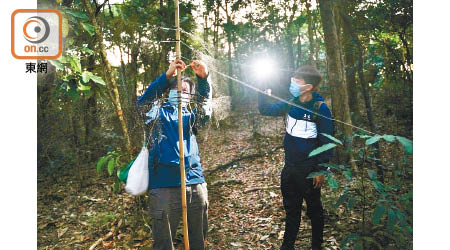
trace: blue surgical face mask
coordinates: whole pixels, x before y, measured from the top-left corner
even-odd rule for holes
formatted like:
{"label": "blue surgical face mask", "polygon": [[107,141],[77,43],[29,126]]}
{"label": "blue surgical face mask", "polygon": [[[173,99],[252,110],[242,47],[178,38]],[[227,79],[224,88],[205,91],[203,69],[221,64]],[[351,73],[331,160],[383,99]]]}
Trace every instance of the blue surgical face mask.
{"label": "blue surgical face mask", "polygon": [[[178,104],[178,93],[176,89],[171,89],[169,93],[168,102],[172,105],[177,106]],[[182,106],[186,106],[187,102],[189,102],[189,94],[184,93],[183,92],[181,96],[182,98]]]}
{"label": "blue surgical face mask", "polygon": [[291,84],[290,82],[289,92],[295,97],[299,97],[301,94],[301,86],[298,84],[291,78]]}

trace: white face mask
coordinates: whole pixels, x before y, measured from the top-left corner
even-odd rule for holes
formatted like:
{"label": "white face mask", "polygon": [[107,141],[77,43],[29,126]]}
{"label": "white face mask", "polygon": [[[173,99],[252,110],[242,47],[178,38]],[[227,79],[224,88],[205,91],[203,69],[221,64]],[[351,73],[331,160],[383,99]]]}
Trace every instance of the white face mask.
{"label": "white face mask", "polygon": [[[172,105],[177,106],[178,104],[178,91],[174,89],[171,89],[169,93],[169,95],[168,102]],[[190,99],[190,95],[186,93],[182,93],[181,96],[181,100],[182,106],[186,106]]]}

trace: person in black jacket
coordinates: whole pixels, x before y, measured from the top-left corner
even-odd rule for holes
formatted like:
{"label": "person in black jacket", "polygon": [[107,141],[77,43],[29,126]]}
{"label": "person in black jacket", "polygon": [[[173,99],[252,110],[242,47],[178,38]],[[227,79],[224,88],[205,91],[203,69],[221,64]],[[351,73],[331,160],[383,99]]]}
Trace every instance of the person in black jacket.
{"label": "person in black jacket", "polygon": [[[313,157],[308,157],[309,153],[316,148],[332,141],[322,134],[333,135],[333,126],[331,118],[331,113],[323,98],[316,91],[321,81],[320,73],[314,68],[310,66],[302,66],[295,72],[288,91],[295,97],[289,101],[307,109],[300,108],[283,102],[269,104],[265,95],[260,94],[258,100],[260,114],[268,116],[286,116],[286,131],[284,140],[285,158],[285,165],[281,174],[281,187],[284,208],[286,212],[285,231],[282,250],[293,249],[300,225],[302,204],[304,199],[307,205],[307,214],[312,224],[312,250],[320,249],[323,241],[323,232],[324,222],[320,188],[325,179],[323,175],[311,179],[306,177],[312,172],[326,170],[320,163],[327,163],[333,155],[331,149]],[[319,116],[309,111],[316,111]]]}

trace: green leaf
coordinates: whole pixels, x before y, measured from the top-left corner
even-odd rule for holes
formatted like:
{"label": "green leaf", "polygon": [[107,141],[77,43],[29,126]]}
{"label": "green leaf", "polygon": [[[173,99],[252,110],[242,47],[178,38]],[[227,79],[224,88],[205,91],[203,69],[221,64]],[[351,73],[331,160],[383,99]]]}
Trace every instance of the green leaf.
{"label": "green leaf", "polygon": [[92,73],[88,71],[84,71],[82,74],[82,80],[84,83],[88,83],[91,78],[92,74],[93,75]]}
{"label": "green leaf", "polygon": [[376,180],[377,176],[376,172],[372,170],[368,170],[369,178],[372,180]]}
{"label": "green leaf", "polygon": [[406,225],[405,215],[397,209],[396,213],[397,217],[403,227],[404,226]]}
{"label": "green leaf", "polygon": [[374,180],[372,182],[373,185],[379,192],[384,193],[385,191],[385,189],[383,185],[380,181]]}
{"label": "green leaf", "polygon": [[106,85],[106,84],[101,77],[97,76],[92,74],[90,77],[90,79],[97,83],[98,83],[102,85]]}
{"label": "green leaf", "polygon": [[116,192],[119,190],[120,186],[120,182],[115,182],[113,185],[113,191]]}
{"label": "green leaf", "polygon": [[410,193],[409,193],[405,195],[400,198],[402,200],[408,200],[412,198],[413,194],[411,191]]}
{"label": "green leaf", "polygon": [[76,100],[79,98],[79,93],[78,95],[77,88],[75,87],[70,87],[67,93],[67,97],[68,96],[73,100],[75,101]]}
{"label": "green leaf", "polygon": [[396,136],[397,140],[401,143],[404,149],[407,154],[412,154],[413,152],[413,145],[412,141],[404,137],[398,136]]}
{"label": "green leaf", "polygon": [[114,158],[111,158],[108,163],[108,165],[107,169],[110,176],[112,175],[114,168],[115,162]]}
{"label": "green leaf", "polygon": [[103,165],[105,164],[108,158],[108,156],[105,156],[101,157],[97,163],[96,170],[97,168],[97,172],[101,172],[102,170]]}
{"label": "green leaf", "polygon": [[388,211],[388,219],[389,231],[392,232],[394,228],[394,226],[396,222],[396,217],[395,213],[393,209],[389,208]]}
{"label": "green leaf", "polygon": [[353,137],[360,137],[362,139],[366,139],[372,137],[370,135],[364,134],[359,134],[355,133],[357,134],[353,134]]}
{"label": "green leaf", "polygon": [[370,145],[379,141],[381,137],[380,135],[376,135],[372,137],[367,140],[366,141],[366,145]]}
{"label": "green leaf", "polygon": [[387,135],[385,134],[381,137],[383,137],[383,139],[389,142],[394,142],[395,140],[395,136],[391,135]]}
{"label": "green leaf", "polygon": [[344,175],[347,180],[351,180],[352,178],[352,174],[351,170],[347,170],[343,172]]}
{"label": "green leaf", "polygon": [[60,62],[56,60],[50,60],[50,63],[55,66],[58,70],[64,70],[64,65]]}
{"label": "green leaf", "polygon": [[90,55],[91,55],[95,52],[94,51],[88,48],[84,47],[83,47],[79,50],[86,53]]}
{"label": "green leaf", "polygon": [[334,205],[336,208],[340,206],[347,198],[349,194],[350,193],[346,192],[344,194],[340,196],[336,203]]}
{"label": "green leaf", "polygon": [[83,19],[87,19],[89,17],[84,13],[79,11],[73,10],[65,10],[65,13],[77,18]]}
{"label": "green leaf", "polygon": [[61,63],[68,63],[69,62],[68,57],[69,56],[62,56],[58,58],[57,61]]}
{"label": "green leaf", "polygon": [[72,56],[68,57],[69,62],[71,66],[74,71],[82,73],[81,72],[81,64],[79,58],[75,55],[70,55]]}
{"label": "green leaf", "polygon": [[380,205],[379,204],[375,210],[374,209],[373,216],[373,222],[375,225],[378,224],[381,218],[381,216],[385,213],[385,209],[384,206]]}
{"label": "green leaf", "polygon": [[343,143],[338,139],[330,135],[325,133],[320,133],[323,135],[333,141],[341,145],[343,145]]}
{"label": "green leaf", "polygon": [[316,178],[314,177],[326,175],[328,174],[328,171],[324,170],[316,172],[312,172],[306,177],[310,179],[312,178]]}
{"label": "green leaf", "polygon": [[327,177],[327,181],[329,185],[333,190],[338,188],[339,185],[338,184],[336,180],[334,179],[332,174],[328,174]]}
{"label": "green leaf", "polygon": [[324,145],[323,145],[317,148],[310,152],[311,153],[307,156],[310,157],[311,157],[319,154],[323,152],[333,148],[337,146],[335,143],[329,143]]}
{"label": "green leaf", "polygon": [[354,239],[358,239],[361,237],[358,234],[354,233],[347,235],[344,239],[341,244],[341,248],[344,250],[348,249],[347,248],[346,244],[347,244],[349,240]]}
{"label": "green leaf", "polygon": [[90,24],[85,23],[81,23],[84,29],[85,30],[92,36],[95,32],[95,31],[94,27]]}
{"label": "green leaf", "polygon": [[354,204],[356,200],[353,198],[351,198],[348,202],[347,207],[348,209],[352,209]]}
{"label": "green leaf", "polygon": [[80,84],[79,83],[78,90],[82,91],[86,91],[90,90],[91,87],[86,85]]}

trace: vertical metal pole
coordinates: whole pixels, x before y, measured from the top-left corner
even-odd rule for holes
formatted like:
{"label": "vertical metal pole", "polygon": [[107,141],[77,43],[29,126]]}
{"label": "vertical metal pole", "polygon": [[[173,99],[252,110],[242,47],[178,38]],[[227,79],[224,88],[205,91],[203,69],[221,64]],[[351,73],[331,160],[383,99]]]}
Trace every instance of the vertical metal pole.
{"label": "vertical metal pole", "polygon": [[[177,79],[178,101],[178,122],[179,144],[180,168],[181,188],[182,210],[183,228],[184,242],[185,250],[190,250],[189,243],[187,213],[186,190],[185,174],[184,151],[183,127],[182,112],[182,98],[181,71],[177,70]],[[180,34],[179,13],[179,1],[175,0],[175,14],[176,36],[176,58],[181,60]]]}

